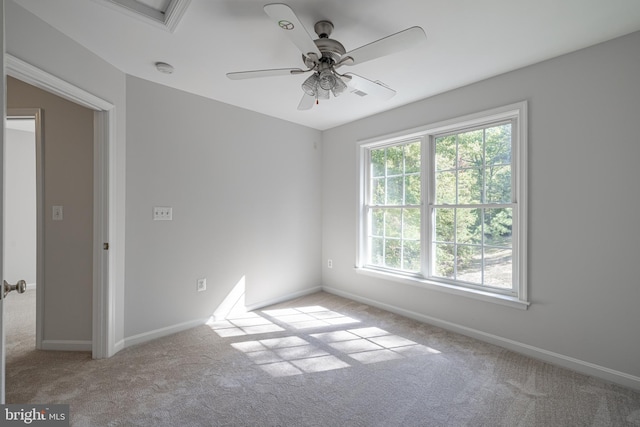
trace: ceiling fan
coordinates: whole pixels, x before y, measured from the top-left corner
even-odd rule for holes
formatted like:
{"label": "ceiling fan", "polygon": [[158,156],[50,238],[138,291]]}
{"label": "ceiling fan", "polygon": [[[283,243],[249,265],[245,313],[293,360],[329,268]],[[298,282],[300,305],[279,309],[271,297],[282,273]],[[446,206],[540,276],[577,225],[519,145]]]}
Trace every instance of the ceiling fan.
{"label": "ceiling fan", "polygon": [[396,92],[387,86],[352,73],[339,74],[336,70],[343,66],[352,66],[406,49],[426,40],[425,31],[420,27],[412,27],[347,52],[343,45],[330,37],[334,27],[330,21],[321,20],[313,27],[319,39],[313,39],[290,7],[285,4],[266,4],[264,8],[265,13],[279,26],[302,53],[302,59],[307,69],[295,68],[286,68],[233,72],[227,73],[227,77],[233,80],[289,75],[298,75],[313,72],[302,84],[304,95],[298,106],[298,110],[308,110],[321,99],[329,99],[331,93],[335,97],[345,92],[347,88],[386,100],[394,96]]}

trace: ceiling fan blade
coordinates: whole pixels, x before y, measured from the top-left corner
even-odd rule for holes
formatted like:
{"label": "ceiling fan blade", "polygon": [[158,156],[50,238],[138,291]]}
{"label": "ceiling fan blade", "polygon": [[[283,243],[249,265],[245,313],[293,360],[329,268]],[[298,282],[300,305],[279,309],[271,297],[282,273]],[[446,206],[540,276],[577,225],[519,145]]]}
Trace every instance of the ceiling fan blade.
{"label": "ceiling fan blade", "polygon": [[294,68],[286,68],[284,69],[275,69],[259,70],[236,72],[232,72],[225,74],[229,79],[236,80],[256,78],[267,77],[290,75],[295,75],[304,73],[309,70],[305,70]]}
{"label": "ceiling fan blade", "polygon": [[387,100],[393,97],[396,93],[396,91],[388,87],[352,73],[348,73],[343,76],[350,78],[348,82],[348,86],[355,90],[362,92],[367,95],[370,95],[382,100]]}
{"label": "ceiling fan blade", "polygon": [[316,62],[322,55],[312,38],[293,11],[287,4],[266,4],[264,8],[265,13],[284,31],[291,41],[295,44],[305,57],[311,57]]}
{"label": "ceiling fan blade", "polygon": [[298,106],[298,110],[307,110],[311,109],[316,102],[316,97],[305,93],[302,98]]}
{"label": "ceiling fan blade", "polygon": [[354,61],[344,61],[343,65],[351,65],[358,64],[406,49],[416,45],[426,40],[426,34],[422,28],[415,26],[391,35],[350,51],[343,55],[343,58],[351,57]]}

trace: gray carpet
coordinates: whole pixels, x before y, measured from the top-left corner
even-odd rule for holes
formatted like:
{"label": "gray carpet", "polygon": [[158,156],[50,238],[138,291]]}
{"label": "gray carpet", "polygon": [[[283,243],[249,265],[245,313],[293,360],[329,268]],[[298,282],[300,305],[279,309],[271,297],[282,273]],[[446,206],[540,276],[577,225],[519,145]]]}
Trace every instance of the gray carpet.
{"label": "gray carpet", "polygon": [[528,358],[510,351],[326,293],[319,293],[129,348],[106,360],[92,361],[88,353],[34,351],[31,339],[19,338],[11,311],[25,312],[26,301],[8,306],[8,326],[7,403],[70,403],[73,426],[461,426],[640,426],[640,393]]}

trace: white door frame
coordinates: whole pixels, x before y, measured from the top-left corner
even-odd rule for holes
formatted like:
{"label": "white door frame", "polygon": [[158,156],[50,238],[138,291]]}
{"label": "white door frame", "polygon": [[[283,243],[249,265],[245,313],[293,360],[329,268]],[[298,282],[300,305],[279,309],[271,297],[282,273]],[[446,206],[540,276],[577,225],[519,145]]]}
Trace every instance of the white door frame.
{"label": "white door frame", "polygon": [[45,287],[44,284],[44,181],[42,132],[42,112],[41,108],[12,108],[6,107],[6,118],[21,118],[30,117],[34,119],[35,143],[36,195],[37,199],[36,204],[36,245],[37,249],[36,254],[36,314],[35,349],[42,349],[43,329],[43,308]]}
{"label": "white door frame", "polygon": [[[4,159],[5,125],[6,86],[5,67],[5,55],[4,0],[0,0],[0,43],[2,56],[0,58],[0,68],[2,71],[0,78],[0,108],[3,116],[0,125],[0,212],[2,214],[2,224],[0,224],[0,246],[4,252]],[[5,351],[4,312],[3,307],[4,303],[3,288],[0,291],[0,404],[5,404]],[[3,256],[0,256],[0,281],[4,280],[3,260]]]}
{"label": "white door frame", "polygon": [[[114,273],[116,261],[115,252],[116,247],[115,234],[115,106],[109,102],[90,93],[11,55],[6,53],[4,57],[6,74],[94,111],[94,191],[93,272],[93,298],[92,357],[95,359],[111,357],[115,352],[115,298]],[[104,245],[108,245],[106,251]]]}

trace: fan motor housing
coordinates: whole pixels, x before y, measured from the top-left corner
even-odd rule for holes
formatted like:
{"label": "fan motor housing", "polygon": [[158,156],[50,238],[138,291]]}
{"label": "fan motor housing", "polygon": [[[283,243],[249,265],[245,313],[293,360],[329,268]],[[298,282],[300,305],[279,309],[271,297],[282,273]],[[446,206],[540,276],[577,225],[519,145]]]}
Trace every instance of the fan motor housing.
{"label": "fan motor housing", "polygon": [[[331,64],[339,62],[342,57],[346,52],[346,50],[342,44],[336,40],[329,38],[334,28],[333,24],[329,21],[324,20],[316,23],[314,29],[319,38],[313,41],[314,42],[322,54],[321,61],[328,62]],[[303,56],[304,63],[310,68],[313,68],[316,64],[309,58]]]}
{"label": "fan motor housing", "polygon": [[339,62],[342,57],[346,52],[344,46],[339,42],[333,39],[327,38],[322,38],[315,40],[315,44],[321,52],[324,58],[329,58],[335,63]]}

